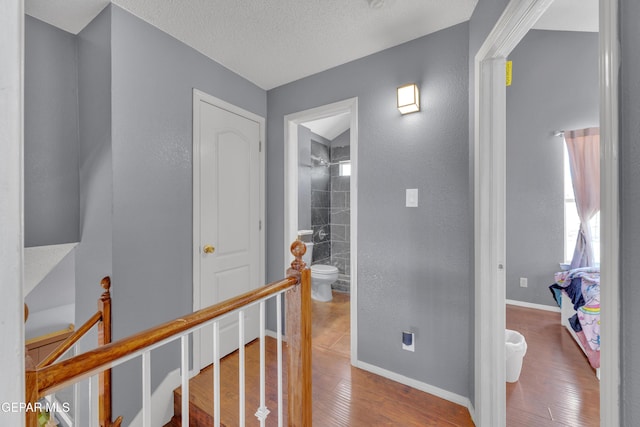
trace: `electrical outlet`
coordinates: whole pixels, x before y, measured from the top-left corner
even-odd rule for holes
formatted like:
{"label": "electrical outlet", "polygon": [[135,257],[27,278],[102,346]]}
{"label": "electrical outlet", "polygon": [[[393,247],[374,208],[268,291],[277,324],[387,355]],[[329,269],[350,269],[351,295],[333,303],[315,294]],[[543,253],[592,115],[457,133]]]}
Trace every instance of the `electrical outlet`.
{"label": "electrical outlet", "polygon": [[415,334],[416,333],[403,331],[402,334],[402,349],[405,350],[413,352],[415,351]]}
{"label": "electrical outlet", "polygon": [[524,288],[528,287],[528,279],[526,278],[522,278],[521,276],[520,281],[520,287],[524,287]]}

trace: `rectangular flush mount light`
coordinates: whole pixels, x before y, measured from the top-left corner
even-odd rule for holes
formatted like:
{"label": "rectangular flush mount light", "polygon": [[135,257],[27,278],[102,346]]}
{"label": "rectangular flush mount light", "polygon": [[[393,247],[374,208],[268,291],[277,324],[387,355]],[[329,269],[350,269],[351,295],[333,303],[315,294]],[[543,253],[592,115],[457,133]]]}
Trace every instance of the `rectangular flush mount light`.
{"label": "rectangular flush mount light", "polygon": [[412,83],[397,88],[397,107],[401,114],[405,114],[420,111],[419,92],[417,85]]}

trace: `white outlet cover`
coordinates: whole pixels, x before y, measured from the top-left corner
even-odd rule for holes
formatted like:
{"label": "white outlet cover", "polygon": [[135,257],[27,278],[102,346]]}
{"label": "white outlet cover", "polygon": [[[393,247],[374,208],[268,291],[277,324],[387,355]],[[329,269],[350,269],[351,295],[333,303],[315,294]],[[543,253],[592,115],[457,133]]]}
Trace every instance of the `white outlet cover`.
{"label": "white outlet cover", "polygon": [[418,189],[406,189],[406,207],[418,207]]}

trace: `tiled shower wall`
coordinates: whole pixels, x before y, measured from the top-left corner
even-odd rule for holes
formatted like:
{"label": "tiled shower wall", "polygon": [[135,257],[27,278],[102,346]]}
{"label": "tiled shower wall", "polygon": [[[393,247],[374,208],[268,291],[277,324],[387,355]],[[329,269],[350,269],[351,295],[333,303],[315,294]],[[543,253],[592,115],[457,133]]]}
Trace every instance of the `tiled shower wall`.
{"label": "tiled shower wall", "polygon": [[[311,143],[311,224],[313,232],[313,239],[314,245],[312,263],[331,264],[331,228],[330,224],[331,194],[331,178],[330,171],[328,166],[330,162],[330,154],[329,141],[314,134],[313,133]],[[313,139],[323,140],[324,144]]]}
{"label": "tiled shower wall", "polygon": [[331,238],[331,264],[339,269],[339,279],[332,285],[333,289],[344,292],[350,292],[350,176],[340,176],[338,162],[350,160],[349,129],[332,141],[331,148],[331,202],[330,220]]}
{"label": "tiled shower wall", "polygon": [[311,227],[313,231],[314,249],[312,263],[334,265],[339,269],[339,279],[331,286],[337,290],[344,292],[350,292],[350,176],[339,176],[339,161],[350,160],[349,130],[330,141],[315,134],[311,134],[310,152],[311,156],[310,180],[311,198]]}

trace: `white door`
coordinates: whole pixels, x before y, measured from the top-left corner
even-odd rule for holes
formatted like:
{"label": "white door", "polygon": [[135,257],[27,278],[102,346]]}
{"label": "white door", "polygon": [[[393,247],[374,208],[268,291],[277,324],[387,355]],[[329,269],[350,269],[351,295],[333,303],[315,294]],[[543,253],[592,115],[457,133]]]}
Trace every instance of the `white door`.
{"label": "white door", "polygon": [[[199,196],[199,204],[194,200],[194,210],[199,207],[199,212],[194,212],[194,230],[199,229],[199,233],[194,232],[194,243],[200,250],[194,251],[195,261],[194,271],[199,278],[199,293],[194,288],[194,293],[199,295],[199,303],[196,308],[203,308],[228,299],[260,286],[260,137],[261,131],[259,122],[215,105],[194,93],[194,149],[194,198]],[[238,348],[238,315],[233,313],[220,322],[220,357],[230,353]],[[200,369],[213,362],[213,326],[201,330],[199,341]],[[257,306],[245,311],[245,343],[255,339],[259,332],[259,311]]]}

